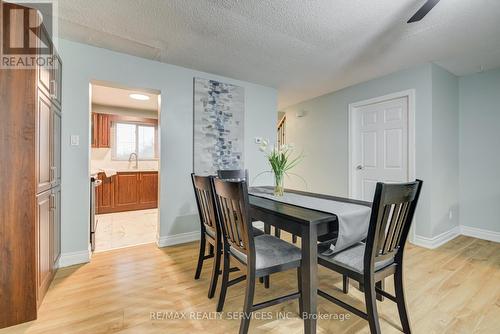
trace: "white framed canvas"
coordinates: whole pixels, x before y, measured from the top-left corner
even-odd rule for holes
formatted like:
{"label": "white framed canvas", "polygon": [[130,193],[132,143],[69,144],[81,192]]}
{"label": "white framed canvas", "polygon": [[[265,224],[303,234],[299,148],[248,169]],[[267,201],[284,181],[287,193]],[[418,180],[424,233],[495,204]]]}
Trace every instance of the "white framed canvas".
{"label": "white framed canvas", "polygon": [[235,85],[199,78],[194,78],[194,154],[193,161],[195,173],[199,175],[215,175],[218,169],[244,169],[244,88]]}

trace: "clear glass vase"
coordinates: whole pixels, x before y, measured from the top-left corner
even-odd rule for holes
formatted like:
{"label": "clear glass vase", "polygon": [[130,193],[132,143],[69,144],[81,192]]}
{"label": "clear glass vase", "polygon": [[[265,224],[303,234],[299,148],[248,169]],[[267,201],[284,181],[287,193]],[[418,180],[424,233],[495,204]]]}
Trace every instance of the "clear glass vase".
{"label": "clear glass vase", "polygon": [[284,192],[284,177],[283,173],[274,173],[275,184],[274,189],[274,196],[283,196]]}

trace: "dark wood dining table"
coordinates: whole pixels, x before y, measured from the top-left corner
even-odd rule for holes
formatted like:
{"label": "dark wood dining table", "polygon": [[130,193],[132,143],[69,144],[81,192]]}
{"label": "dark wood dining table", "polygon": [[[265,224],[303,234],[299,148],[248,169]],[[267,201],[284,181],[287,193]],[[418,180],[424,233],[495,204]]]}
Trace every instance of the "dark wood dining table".
{"label": "dark wood dining table", "polygon": [[[250,216],[253,221],[260,221],[264,222],[265,226],[273,226],[279,229],[301,237],[301,248],[302,258],[301,267],[302,281],[301,286],[302,290],[303,306],[304,333],[308,334],[316,333],[317,319],[317,300],[318,278],[317,244],[319,237],[338,232],[338,223],[337,216],[333,214],[284,203],[277,200],[252,195],[250,190],[249,198],[250,210]],[[289,192],[314,197],[369,206],[371,206],[370,202],[361,201],[326,195],[286,189],[285,192]],[[267,227],[266,232],[270,232]],[[262,187],[269,189],[270,187]]]}

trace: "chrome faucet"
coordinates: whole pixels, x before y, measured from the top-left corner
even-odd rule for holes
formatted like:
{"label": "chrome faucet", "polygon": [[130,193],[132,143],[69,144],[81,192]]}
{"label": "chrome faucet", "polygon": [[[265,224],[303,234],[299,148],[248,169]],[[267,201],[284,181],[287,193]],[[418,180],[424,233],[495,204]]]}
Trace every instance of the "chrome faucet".
{"label": "chrome faucet", "polygon": [[132,168],[137,169],[138,169],[138,157],[136,153],[134,152],[130,154],[129,158],[128,160],[130,164],[135,157],[135,166]]}

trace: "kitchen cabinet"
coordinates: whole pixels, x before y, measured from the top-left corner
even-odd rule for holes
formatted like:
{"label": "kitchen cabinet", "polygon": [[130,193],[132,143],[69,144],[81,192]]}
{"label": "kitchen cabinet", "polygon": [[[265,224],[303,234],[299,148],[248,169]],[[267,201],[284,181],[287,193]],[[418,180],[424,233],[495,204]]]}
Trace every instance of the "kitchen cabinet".
{"label": "kitchen cabinet", "polygon": [[53,274],[53,248],[51,245],[53,238],[53,234],[54,230],[53,225],[53,203],[52,190],[45,191],[37,196],[36,215],[36,228],[37,262],[37,275],[36,279],[37,285],[37,305],[39,306],[50,284]]}
{"label": "kitchen cabinet", "polygon": [[[61,216],[60,212],[61,192],[61,116],[62,62],[55,52],[53,45],[41,22],[28,26],[31,22],[22,15],[11,16],[10,32],[19,35],[32,30],[33,35],[43,39],[43,43],[56,60],[57,65],[53,68],[49,62],[36,67],[0,69],[0,92],[2,107],[2,120],[0,124],[0,151],[2,190],[0,194],[0,213],[2,226],[0,236],[0,256],[2,264],[6,264],[9,270],[3,270],[0,281],[0,329],[37,319],[38,309],[57,269],[61,248]],[[1,12],[6,13],[12,10],[19,10],[29,14],[36,18],[40,18],[21,4],[9,3],[0,0]]]}
{"label": "kitchen cabinet", "polygon": [[51,73],[51,79],[49,89],[50,87],[51,97],[55,105],[56,105],[60,108],[62,104],[62,61],[59,55],[54,50],[53,57],[54,61],[53,66]]}
{"label": "kitchen cabinet", "polygon": [[61,254],[61,188],[60,186],[53,189],[51,194],[52,216],[52,227],[53,225],[52,241],[49,246],[52,247],[52,267],[57,268],[59,259]]}
{"label": "kitchen cabinet", "polygon": [[132,171],[128,172],[120,172],[113,176],[108,178],[104,173],[99,173],[98,179],[102,180],[102,184],[96,188],[97,206],[96,212],[99,214],[128,211],[157,208],[158,204],[158,173],[154,171]]}
{"label": "kitchen cabinet", "polygon": [[157,204],[158,198],[158,172],[141,172],[140,175],[140,181],[141,185],[139,189],[139,204],[147,206],[156,208],[158,203]]}
{"label": "kitchen cabinet", "polygon": [[37,96],[38,101],[36,111],[36,118],[35,122],[36,126],[35,136],[36,150],[36,172],[37,192],[41,192],[50,189],[52,180],[51,150],[51,131],[52,127],[51,123],[52,119],[51,103],[49,98],[45,95],[41,89],[38,89]]}
{"label": "kitchen cabinet", "polygon": [[97,113],[92,113],[92,138],[91,142],[93,148],[110,148],[110,138],[111,124],[110,115]]}
{"label": "kitchen cabinet", "polygon": [[96,212],[99,213],[106,213],[113,212],[114,202],[114,184],[113,179],[114,181],[115,176],[107,178],[104,173],[99,173],[98,179],[102,181],[100,186],[96,187],[96,201],[97,205]]}
{"label": "kitchen cabinet", "polygon": [[115,209],[118,211],[124,211],[135,210],[139,203],[139,193],[141,190],[142,186],[140,183],[140,173],[132,172],[127,172],[123,173],[118,173],[115,178]]}
{"label": "kitchen cabinet", "polygon": [[61,120],[61,114],[59,109],[53,104],[51,116],[52,118],[51,125],[52,123],[50,143],[51,141],[51,150],[50,154],[51,158],[51,180],[52,186],[57,186],[61,184]]}

